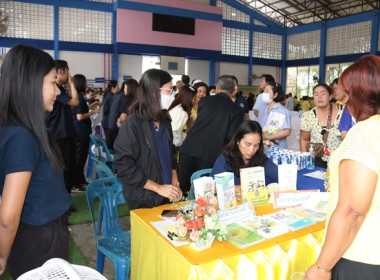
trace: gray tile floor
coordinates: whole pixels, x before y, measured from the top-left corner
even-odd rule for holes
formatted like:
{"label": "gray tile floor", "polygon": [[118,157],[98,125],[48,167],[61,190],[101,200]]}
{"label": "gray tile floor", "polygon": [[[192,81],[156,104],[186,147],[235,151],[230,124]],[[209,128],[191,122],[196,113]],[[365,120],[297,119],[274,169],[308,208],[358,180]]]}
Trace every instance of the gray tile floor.
{"label": "gray tile floor", "polygon": [[[91,223],[87,224],[73,225],[69,227],[73,238],[75,242],[78,246],[81,252],[82,252],[86,259],[89,267],[96,269],[96,248],[93,228]],[[104,271],[103,275],[109,280],[115,280],[115,271],[113,263],[107,257],[105,261]],[[124,231],[130,230],[130,221],[129,216],[125,216],[120,218],[121,226]]]}

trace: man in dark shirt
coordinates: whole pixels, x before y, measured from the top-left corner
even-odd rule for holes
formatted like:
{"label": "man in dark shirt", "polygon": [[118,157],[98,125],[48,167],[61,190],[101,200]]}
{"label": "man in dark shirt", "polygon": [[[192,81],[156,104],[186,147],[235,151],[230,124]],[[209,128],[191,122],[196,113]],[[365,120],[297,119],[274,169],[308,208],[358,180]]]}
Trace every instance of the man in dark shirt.
{"label": "man in dark shirt", "polygon": [[[69,193],[71,192],[73,185],[73,178],[75,163],[75,151],[74,138],[76,135],[73,121],[73,117],[71,109],[76,107],[79,103],[78,94],[71,77],[69,73],[69,70],[67,62],[63,60],[57,60],[55,61],[57,72],[57,78],[56,83],[61,92],[61,94],[57,96],[53,110],[47,114],[47,125],[48,129],[58,143],[65,166],[64,177],[66,187]],[[69,83],[71,95],[67,94],[64,85]]]}
{"label": "man in dark shirt", "polygon": [[212,168],[216,159],[222,151],[224,145],[231,140],[236,130],[243,120],[243,111],[236,106],[231,99],[232,95],[237,91],[237,85],[235,76],[225,75],[219,77],[216,83],[216,96],[207,96],[201,99],[198,109],[197,118],[193,126],[189,131],[185,140],[181,148],[178,171],[180,186],[184,195],[190,190],[190,177],[196,171],[201,169]]}

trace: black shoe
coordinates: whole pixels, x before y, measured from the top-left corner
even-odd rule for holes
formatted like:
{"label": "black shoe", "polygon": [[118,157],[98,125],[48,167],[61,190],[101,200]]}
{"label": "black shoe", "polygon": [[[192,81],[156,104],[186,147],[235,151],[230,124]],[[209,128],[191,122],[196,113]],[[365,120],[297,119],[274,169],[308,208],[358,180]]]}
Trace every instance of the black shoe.
{"label": "black shoe", "polygon": [[87,185],[80,185],[78,186],[73,186],[72,188],[72,192],[75,193],[85,192],[86,190],[85,186]]}
{"label": "black shoe", "polygon": [[75,207],[71,206],[68,211],[69,212],[76,212],[77,210]]}

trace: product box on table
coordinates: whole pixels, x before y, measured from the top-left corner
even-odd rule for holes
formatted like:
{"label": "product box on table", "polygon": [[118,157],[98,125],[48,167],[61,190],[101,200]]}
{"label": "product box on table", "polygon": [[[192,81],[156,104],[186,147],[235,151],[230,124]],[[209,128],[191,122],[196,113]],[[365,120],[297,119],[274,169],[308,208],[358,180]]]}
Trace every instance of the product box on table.
{"label": "product box on table", "polygon": [[249,202],[256,206],[259,205],[263,205],[268,203],[268,190],[265,184],[265,175],[263,167],[252,167],[248,168],[240,168],[241,189],[242,203]]}
{"label": "product box on table", "polygon": [[214,196],[214,191],[215,193],[214,186],[214,179],[211,177],[201,177],[199,178],[194,180],[193,183],[194,187],[194,191],[195,199],[197,199],[200,197],[205,197]]}
{"label": "product box on table", "polygon": [[215,184],[217,192],[218,202],[219,209],[223,209],[231,207],[238,205],[237,204],[235,196],[234,179],[234,174],[231,172],[225,172],[217,174],[214,176],[215,180]]}

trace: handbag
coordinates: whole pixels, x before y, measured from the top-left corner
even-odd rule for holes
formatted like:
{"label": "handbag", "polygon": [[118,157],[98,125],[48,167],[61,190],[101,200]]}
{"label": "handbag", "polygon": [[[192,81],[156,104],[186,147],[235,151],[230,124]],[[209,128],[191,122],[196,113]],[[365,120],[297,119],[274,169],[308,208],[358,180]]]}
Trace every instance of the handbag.
{"label": "handbag", "polygon": [[331,126],[332,110],[332,104],[330,104],[328,117],[326,129],[323,129],[321,133],[322,133],[323,137],[323,143],[314,143],[308,142],[306,149],[309,150],[311,145],[313,147],[314,155],[314,156],[318,158],[322,158],[324,154],[328,155],[329,153],[328,148],[326,144],[328,137],[329,131]]}

